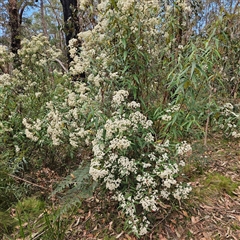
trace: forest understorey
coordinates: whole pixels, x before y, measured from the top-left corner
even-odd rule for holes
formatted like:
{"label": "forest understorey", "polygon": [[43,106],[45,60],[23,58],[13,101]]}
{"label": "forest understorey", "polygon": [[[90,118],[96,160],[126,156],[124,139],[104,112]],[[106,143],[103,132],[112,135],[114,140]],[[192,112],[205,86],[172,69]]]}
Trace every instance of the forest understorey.
{"label": "forest understorey", "polygon": [[[186,173],[192,182],[193,191],[188,201],[179,206],[174,207],[166,204],[162,204],[161,212],[154,213],[154,223],[149,234],[141,239],[178,240],[187,239],[202,240],[229,239],[236,240],[240,239],[240,154],[239,150],[240,144],[238,141],[233,142],[224,140],[217,136],[210,138],[206,147],[202,143],[198,141],[194,143],[193,154],[189,160],[191,164]],[[120,230],[123,226],[121,213],[117,213],[117,206],[113,203],[100,206],[99,200],[93,197],[87,200],[84,204],[84,209],[79,209],[78,214],[74,215],[75,220],[69,228],[66,240],[84,239],[88,240],[93,239],[112,239],[133,240],[137,238]]]}

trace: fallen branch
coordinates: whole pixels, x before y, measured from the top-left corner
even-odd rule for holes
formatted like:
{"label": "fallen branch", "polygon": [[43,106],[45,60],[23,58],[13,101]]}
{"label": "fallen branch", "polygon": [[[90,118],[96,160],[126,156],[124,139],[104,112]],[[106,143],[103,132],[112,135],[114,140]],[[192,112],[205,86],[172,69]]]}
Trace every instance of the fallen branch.
{"label": "fallen branch", "polygon": [[46,188],[40,185],[36,184],[24,179],[11,174],[9,174],[7,175],[11,177],[19,180],[30,184],[37,187],[47,190],[49,189],[47,188]]}

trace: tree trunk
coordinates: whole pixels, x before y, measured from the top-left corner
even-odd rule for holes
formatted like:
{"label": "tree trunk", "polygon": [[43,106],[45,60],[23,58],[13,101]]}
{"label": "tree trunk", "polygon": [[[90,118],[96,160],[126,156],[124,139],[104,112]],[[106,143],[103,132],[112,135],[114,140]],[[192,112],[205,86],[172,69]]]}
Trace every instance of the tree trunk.
{"label": "tree trunk", "polygon": [[18,51],[19,50],[21,46],[20,33],[20,28],[19,15],[17,3],[17,0],[9,0],[9,23],[11,34],[11,52],[15,54],[14,61],[14,65],[18,65],[19,64]]}
{"label": "tree trunk", "polygon": [[45,18],[44,8],[44,4],[43,0],[40,0],[40,7],[41,15],[41,19],[43,30],[44,35],[47,37],[48,37],[47,28]]}
{"label": "tree trunk", "polygon": [[[67,47],[69,45],[69,41],[73,38],[77,38],[77,35],[80,31],[80,25],[78,15],[78,11],[77,0],[61,0],[62,8],[63,6],[64,24],[65,24],[64,28],[66,43]],[[85,79],[85,73],[82,73],[78,76],[73,76],[73,81],[78,81],[81,79]],[[71,61],[73,60],[70,55],[68,50],[67,56],[68,58],[68,66],[69,66]],[[81,46],[81,42],[79,42],[79,49]]]}
{"label": "tree trunk", "polygon": [[77,33],[78,34],[80,29],[79,24],[77,6],[77,0],[61,0],[62,8],[63,6],[64,24],[65,24],[64,29],[66,41],[67,46],[68,45],[70,40],[73,38],[77,37]]}

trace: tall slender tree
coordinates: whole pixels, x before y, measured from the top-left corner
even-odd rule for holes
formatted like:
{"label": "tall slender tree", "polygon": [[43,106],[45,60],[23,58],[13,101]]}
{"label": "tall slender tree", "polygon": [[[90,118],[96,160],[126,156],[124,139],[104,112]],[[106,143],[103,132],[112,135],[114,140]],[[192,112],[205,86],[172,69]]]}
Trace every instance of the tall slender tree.
{"label": "tall slender tree", "polygon": [[78,11],[77,0],[61,0],[61,2],[63,9],[64,25],[64,29],[66,40],[66,44],[68,45],[71,39],[76,37],[80,30],[78,15]]}
{"label": "tall slender tree", "polygon": [[14,60],[14,64],[15,66],[19,65],[20,61],[19,57],[18,56],[18,51],[21,47],[21,40],[22,36],[21,31],[21,27],[23,20],[23,15],[26,8],[26,7],[30,6],[34,6],[34,0],[26,1],[28,0],[23,1],[15,0],[8,0],[8,6],[7,8],[9,16],[10,39],[10,46],[11,52],[15,54]]}
{"label": "tall slender tree", "polygon": [[[73,38],[77,38],[77,35],[80,31],[80,23],[78,15],[79,13],[78,8],[78,4],[77,0],[61,0],[62,8],[63,6],[64,24],[64,29],[65,33],[66,43],[67,47],[69,45],[69,41]],[[78,76],[73,76],[72,80],[75,81],[79,81],[79,79],[85,79],[85,73],[82,73]],[[70,66],[70,62],[73,60],[70,55],[68,50],[67,54],[68,60],[68,66]],[[81,43],[79,40],[79,47],[81,47]]]}
{"label": "tall slender tree", "polygon": [[47,27],[45,17],[44,5],[44,1],[42,0],[40,0],[40,5],[41,19],[42,24],[43,28],[43,32],[46,37],[48,37]]}
{"label": "tall slender tree", "polygon": [[17,55],[18,49],[20,49],[21,44],[20,33],[20,25],[22,21],[22,15],[19,14],[19,11],[18,4],[17,0],[9,0],[8,10],[9,12],[9,23],[11,35],[11,50],[15,55],[14,62],[16,65],[19,60]]}

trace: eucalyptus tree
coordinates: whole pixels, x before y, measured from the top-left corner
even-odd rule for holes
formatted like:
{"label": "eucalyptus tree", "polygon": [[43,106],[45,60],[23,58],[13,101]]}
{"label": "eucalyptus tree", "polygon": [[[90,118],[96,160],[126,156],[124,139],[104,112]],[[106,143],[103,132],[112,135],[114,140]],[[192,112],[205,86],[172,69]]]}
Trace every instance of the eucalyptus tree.
{"label": "eucalyptus tree", "polygon": [[15,54],[14,61],[14,65],[18,65],[19,63],[18,55],[18,51],[21,47],[21,40],[23,36],[22,31],[24,25],[27,18],[25,15],[26,11],[27,8],[31,8],[35,6],[35,4],[34,0],[1,0],[0,5],[1,6],[0,11],[1,30],[2,34],[1,39],[3,44],[7,45],[11,51],[11,52]]}
{"label": "eucalyptus tree", "polygon": [[78,15],[78,4],[77,0],[60,0],[62,5],[63,10],[64,24],[64,28],[66,36],[66,44],[68,45],[70,40],[73,38],[75,38],[79,32],[80,28],[79,26]]}
{"label": "eucalyptus tree", "polygon": [[[60,0],[62,5],[63,13],[64,25],[63,29],[65,33],[65,38],[67,49],[68,66],[70,69],[70,65],[73,60],[69,51],[69,44],[71,39],[76,39],[75,44],[74,42],[76,48],[77,46],[79,50],[81,50],[82,44],[81,40],[78,37],[78,33],[83,32],[83,31],[92,29],[97,23],[97,16],[98,12],[97,7],[99,0],[89,0],[85,1],[71,0]],[[85,79],[85,72],[84,72],[78,75],[74,76],[73,75],[73,80]]]}
{"label": "eucalyptus tree", "polygon": [[40,5],[35,8],[35,10],[29,18],[31,22],[31,29],[32,34],[37,34],[42,33],[50,40],[51,44],[53,44],[64,52],[66,48],[65,38],[63,28],[64,23],[63,18],[63,12],[61,4],[58,0],[41,0]]}

